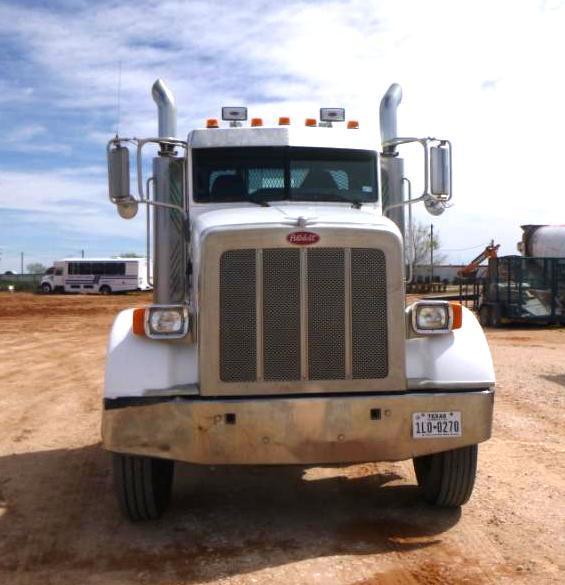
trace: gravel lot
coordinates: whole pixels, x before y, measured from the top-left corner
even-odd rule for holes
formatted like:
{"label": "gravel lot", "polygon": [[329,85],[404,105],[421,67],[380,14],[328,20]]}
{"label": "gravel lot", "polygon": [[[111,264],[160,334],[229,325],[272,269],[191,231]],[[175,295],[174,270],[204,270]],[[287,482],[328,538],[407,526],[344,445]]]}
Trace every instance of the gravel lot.
{"label": "gravel lot", "polygon": [[206,468],[178,465],[172,508],[157,524],[131,525],[120,517],[112,490],[108,455],[100,447],[99,428],[106,340],[111,321],[120,308],[149,301],[145,295],[103,297],[12,295],[0,294],[0,584],[179,584],[183,583],[351,585],[503,583],[562,584],[565,580],[565,329],[512,328],[488,331],[498,376],[494,437],[480,448],[478,480],[472,500],[459,511],[436,510],[420,502],[411,463],[357,465],[337,468]]}

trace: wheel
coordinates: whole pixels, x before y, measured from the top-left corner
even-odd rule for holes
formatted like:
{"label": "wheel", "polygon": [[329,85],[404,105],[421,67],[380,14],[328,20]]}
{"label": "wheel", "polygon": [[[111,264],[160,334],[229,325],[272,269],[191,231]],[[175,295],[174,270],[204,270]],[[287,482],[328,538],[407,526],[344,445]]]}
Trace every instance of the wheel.
{"label": "wheel", "polygon": [[111,293],[112,291],[109,285],[103,285],[99,288],[99,292],[104,295],[112,294]]}
{"label": "wheel", "polygon": [[112,453],[114,486],[121,511],[128,518],[133,521],[154,520],[160,517],[169,504],[172,487],[174,471],[174,461],[141,456]]}
{"label": "wheel", "polygon": [[501,310],[499,305],[495,305],[491,307],[490,318],[490,325],[491,327],[496,328],[500,327],[501,323]]}
{"label": "wheel", "polygon": [[488,327],[490,324],[490,306],[484,305],[482,305],[479,310],[479,321],[482,327]]}
{"label": "wheel", "polygon": [[48,283],[44,283],[41,285],[41,289],[43,293],[48,294],[52,292],[52,288],[50,284]]}
{"label": "wheel", "polygon": [[413,461],[418,484],[422,490],[425,500],[434,505],[444,507],[457,507],[466,503],[470,498],[474,485],[476,472],[478,448],[476,444],[470,446],[425,456],[415,457]]}

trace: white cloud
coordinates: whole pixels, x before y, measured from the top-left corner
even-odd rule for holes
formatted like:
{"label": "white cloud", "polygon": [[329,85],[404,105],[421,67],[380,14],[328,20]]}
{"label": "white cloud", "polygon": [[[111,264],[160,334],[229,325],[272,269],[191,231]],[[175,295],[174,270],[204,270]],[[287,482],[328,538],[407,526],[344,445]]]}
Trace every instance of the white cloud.
{"label": "white cloud", "polygon": [[44,139],[49,137],[47,128],[44,125],[36,123],[32,123],[16,127],[7,132],[4,142],[0,145],[0,149],[14,152],[39,153],[53,153],[65,155],[71,154],[73,148],[61,141],[57,142],[52,142]]}
{"label": "white cloud", "polygon": [[4,79],[0,79],[0,106],[6,106],[15,103],[22,103],[30,101],[34,95],[34,90],[32,87],[22,86],[17,82],[11,83]]}
{"label": "white cloud", "polygon": [[[34,102],[38,117],[44,107],[56,107],[64,116],[81,112],[84,120],[73,122],[77,137],[90,142],[99,157],[86,166],[99,166],[106,140],[115,130],[117,117],[118,62],[122,61],[120,133],[143,136],[156,133],[156,111],[149,92],[154,79],[162,76],[177,95],[181,136],[227,103],[248,105],[253,113],[272,119],[284,114],[298,120],[316,113],[320,105],[342,105],[378,138],[378,99],[393,80],[402,83],[405,97],[399,111],[399,129],[405,134],[448,136],[454,143],[454,207],[437,221],[446,248],[458,249],[495,238],[503,243],[504,253],[513,253],[520,223],[556,221],[563,208],[558,175],[562,159],[560,138],[565,128],[562,106],[565,101],[565,82],[559,72],[559,59],[565,51],[565,11],[562,4],[479,0],[471,4],[441,0],[425,2],[371,1],[329,2],[245,3],[234,9],[231,3],[138,0],[133,2],[83,4],[79,10],[60,12],[5,3],[0,8],[0,22],[11,24],[4,34],[13,38],[40,75],[34,88],[0,83],[11,97]],[[75,178],[56,163],[52,171],[43,173],[15,172],[1,175],[0,206],[68,215],[61,201],[79,200],[87,211],[95,199],[99,210],[105,209],[105,177],[77,171]],[[44,121],[31,120],[13,131],[29,138],[22,142],[48,154],[57,146],[76,156],[71,146],[47,140]],[[97,212],[92,208],[93,222],[103,230],[114,223],[96,220]],[[419,173],[418,161],[409,154],[406,166]]]}
{"label": "white cloud", "polygon": [[44,125],[32,123],[30,124],[18,127],[7,133],[5,138],[7,142],[12,144],[20,142],[27,142],[46,133],[46,129]]}
{"label": "white cloud", "polygon": [[[38,172],[0,172],[0,209],[7,211],[24,213],[26,224],[33,224],[40,228],[48,225],[57,226],[61,234],[91,233],[97,236],[119,237],[124,235],[125,226],[107,197],[107,184],[105,175],[100,167],[88,167],[81,169],[61,169],[55,172],[50,171]],[[139,217],[127,224],[130,229],[128,235],[132,237],[140,237],[144,234],[143,208],[142,206]]]}

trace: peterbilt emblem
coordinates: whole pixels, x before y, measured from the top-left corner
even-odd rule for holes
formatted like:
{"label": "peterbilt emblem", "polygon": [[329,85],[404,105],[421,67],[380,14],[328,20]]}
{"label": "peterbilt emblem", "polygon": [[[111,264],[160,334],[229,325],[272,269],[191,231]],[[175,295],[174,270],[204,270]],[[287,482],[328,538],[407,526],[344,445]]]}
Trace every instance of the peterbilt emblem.
{"label": "peterbilt emblem", "polygon": [[292,244],[299,245],[308,245],[313,244],[318,242],[320,238],[319,234],[311,232],[305,231],[297,231],[299,232],[294,232],[287,235],[287,241]]}

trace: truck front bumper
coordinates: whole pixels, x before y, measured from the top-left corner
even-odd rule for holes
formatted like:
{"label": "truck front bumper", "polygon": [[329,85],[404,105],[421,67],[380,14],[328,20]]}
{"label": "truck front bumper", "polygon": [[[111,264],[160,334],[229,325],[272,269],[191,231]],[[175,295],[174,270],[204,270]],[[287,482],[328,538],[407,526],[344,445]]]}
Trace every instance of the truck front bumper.
{"label": "truck front bumper", "polygon": [[[103,416],[102,433],[104,447],[110,451],[150,456],[203,464],[316,464],[403,460],[422,455],[449,450],[485,441],[491,436],[494,389],[474,391],[421,392],[346,396],[218,398],[180,397],[155,400],[147,398],[106,400]],[[412,412],[460,411],[462,432],[460,437],[414,438],[412,432]]]}

